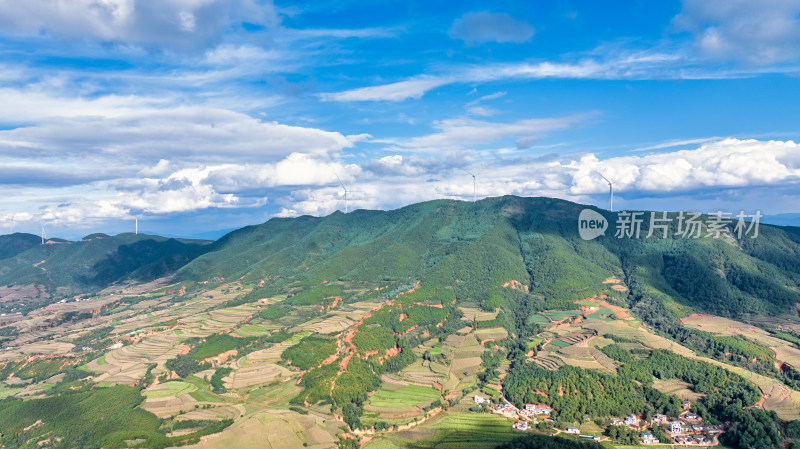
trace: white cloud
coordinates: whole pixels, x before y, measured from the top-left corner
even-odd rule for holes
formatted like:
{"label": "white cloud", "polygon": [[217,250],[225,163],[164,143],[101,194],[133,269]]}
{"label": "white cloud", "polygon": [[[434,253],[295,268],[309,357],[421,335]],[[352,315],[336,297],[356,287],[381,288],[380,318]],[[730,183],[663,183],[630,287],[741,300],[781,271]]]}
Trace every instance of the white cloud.
{"label": "white cloud", "polygon": [[675,26],[680,30],[687,30],[693,34],[695,46],[707,56],[720,59],[742,61],[749,64],[762,65],[796,60],[800,55],[800,2],[792,0],[761,0],[757,2],[745,0],[684,0],[682,12],[674,19]]}
{"label": "white cloud", "polygon": [[447,79],[435,77],[425,77],[376,86],[358,88],[336,93],[323,93],[318,96],[325,101],[400,101],[411,98],[419,98],[428,91],[435,88],[450,83]]}
{"label": "white cloud", "polygon": [[534,36],[534,28],[526,22],[515,19],[505,13],[471,12],[454,21],[449,31],[450,38],[462,40],[468,43],[483,43],[488,42],[511,43],[522,43]]}
{"label": "white cloud", "polygon": [[0,149],[5,157],[31,158],[52,157],[105,158],[120,163],[134,163],[155,164],[167,153],[172,160],[214,162],[277,159],[293,152],[327,154],[351,147],[357,142],[364,139],[365,135],[345,136],[339,133],[261,120],[240,112],[200,105],[185,106],[174,100],[137,97],[105,96],[93,99],[57,97],[44,93],[10,89],[0,89],[0,104],[14,104],[15,108],[3,108],[0,112],[0,123],[34,122],[33,125],[0,131]]}
{"label": "white cloud", "polygon": [[524,139],[539,138],[550,132],[567,129],[575,126],[588,118],[592,114],[582,114],[558,118],[524,119],[509,123],[491,122],[466,118],[448,119],[434,122],[433,126],[438,132],[423,136],[406,139],[392,139],[386,141],[403,148],[422,150],[434,149],[438,150],[458,148],[485,144],[509,138]]}
{"label": "white cloud", "polygon": [[475,115],[483,117],[489,117],[495,115],[497,115],[499,111],[491,107],[487,106],[472,106],[467,109],[467,112],[472,115]]}
{"label": "white cloud", "polygon": [[602,191],[602,184],[591,172],[597,168],[615,183],[615,191],[642,191],[654,193],[662,193],[708,188],[758,186],[800,182],[800,146],[792,141],[769,141],[725,139],[703,145],[696,149],[646,155],[618,157],[600,161],[591,155],[575,162],[572,167],[577,170],[570,192],[576,194]]}
{"label": "white cloud", "polygon": [[[17,212],[47,223],[80,226],[109,219],[127,219],[136,214],[155,215],[187,213],[211,209],[245,209],[263,206],[269,195],[269,205],[283,217],[304,214],[323,215],[344,207],[343,193],[336,178],[337,173],[352,191],[347,200],[349,208],[385,209],[437,198],[472,199],[472,178],[460,169],[476,154],[459,150],[447,153],[439,153],[422,158],[416,155],[392,154],[357,164],[346,164],[323,155],[293,153],[275,162],[259,163],[189,164],[181,168],[164,159],[144,170],[148,174],[91,183],[79,193],[70,188],[31,188],[15,194],[20,203],[14,206]],[[644,196],[677,196],[723,188],[744,191],[762,186],[800,185],[800,145],[790,141],[770,141],[725,139],[704,144],[694,149],[600,159],[594,154],[533,159],[495,160],[478,176],[477,191],[479,197],[504,195],[547,196],[585,202],[594,195],[605,195],[608,187],[592,170],[599,170],[614,181],[621,205],[628,198]],[[24,202],[27,207],[43,205],[39,213],[19,208]],[[10,224],[10,215],[0,215],[0,223]]]}
{"label": "white cloud", "polygon": [[[535,63],[522,62],[512,63],[473,65],[455,68],[443,75],[427,75],[393,83],[357,88],[340,92],[319,94],[322,99],[328,101],[400,101],[412,98],[419,98],[429,91],[445,85],[461,83],[487,82],[512,79],[545,79],[549,78],[564,79],[672,79],[686,76],[703,77],[703,73],[689,72],[688,75],[674,66],[682,57],[675,55],[644,52],[624,54],[605,60],[586,58],[576,62],[564,63],[547,61]],[[719,73],[714,73],[714,77],[720,77]]]}
{"label": "white cloud", "polygon": [[[541,160],[500,162],[489,166],[478,176],[477,189],[478,198],[511,194],[525,196],[548,196],[586,203],[593,195],[607,195],[607,184],[592,170],[600,170],[613,180],[621,201],[627,201],[626,197],[651,196],[678,196],[720,188],[745,190],[762,186],[782,186],[800,183],[800,145],[790,141],[769,141],[724,139],[692,149],[639,156],[614,157],[600,160],[595,154],[587,154],[577,158],[565,157],[553,160]],[[358,179],[359,196],[348,196],[350,209],[363,208],[391,208],[421,201],[443,198],[471,200],[473,191],[472,177],[460,169],[458,162],[438,163],[401,155],[390,155],[368,162]],[[291,198],[286,199],[282,216],[309,214],[323,215],[344,207],[340,189],[326,186],[318,188],[303,188],[293,191]]]}
{"label": "white cloud", "polygon": [[187,49],[198,48],[218,39],[221,33],[227,26],[246,20],[252,23],[267,24],[276,24],[276,14],[271,4],[258,4],[252,0],[227,1],[223,0],[161,0],[157,1],[139,0],[27,0],[23,2],[12,0],[0,0],[0,27],[7,31],[14,31],[33,35],[42,31],[78,39],[86,38],[109,42],[150,45],[164,45],[169,47]]}

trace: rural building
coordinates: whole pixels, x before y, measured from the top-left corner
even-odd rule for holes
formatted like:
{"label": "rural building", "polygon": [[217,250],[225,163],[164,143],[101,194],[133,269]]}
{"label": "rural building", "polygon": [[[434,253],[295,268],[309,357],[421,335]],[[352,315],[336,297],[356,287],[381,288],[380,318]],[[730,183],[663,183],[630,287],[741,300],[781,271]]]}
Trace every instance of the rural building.
{"label": "rural building", "polygon": [[574,427],[570,427],[566,429],[566,433],[571,434],[579,434],[580,432],[578,428]]}
{"label": "rural building", "polygon": [[639,418],[634,415],[628,415],[624,420],[624,424],[629,426],[634,425],[638,425],[639,423]]}
{"label": "rural building", "polygon": [[512,425],[512,428],[518,430],[523,431],[528,430],[528,422],[526,421],[518,421]]}
{"label": "rural building", "polygon": [[674,421],[670,423],[670,431],[673,433],[678,433],[682,432],[682,423],[679,421]]}
{"label": "rural building", "polygon": [[547,415],[551,415],[553,409],[547,405],[529,404],[525,404],[525,410],[530,413],[535,415],[540,414]]}
{"label": "rural building", "polygon": [[657,414],[653,417],[652,421],[654,424],[659,423],[665,423],[668,421],[668,417],[665,415],[661,414]]}
{"label": "rural building", "polygon": [[644,432],[640,434],[641,443],[646,444],[657,444],[661,442],[653,436],[652,433],[648,432]]}
{"label": "rural building", "polygon": [[688,410],[690,407],[691,409],[691,401],[682,401],[681,406],[681,408],[684,410]]}
{"label": "rural building", "polygon": [[475,395],[473,399],[475,403],[479,404],[483,404],[486,400],[482,397],[479,395]]}

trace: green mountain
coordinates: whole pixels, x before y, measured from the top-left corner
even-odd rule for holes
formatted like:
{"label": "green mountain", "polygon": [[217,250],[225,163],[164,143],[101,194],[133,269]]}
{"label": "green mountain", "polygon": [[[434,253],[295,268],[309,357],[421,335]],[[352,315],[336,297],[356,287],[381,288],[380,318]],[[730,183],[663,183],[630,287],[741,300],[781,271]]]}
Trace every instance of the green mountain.
{"label": "green mountain", "polygon": [[126,233],[113,236],[102,234],[92,234],[76,242],[57,239],[48,240],[43,246],[39,237],[28,234],[18,234],[0,237],[0,256],[4,256],[0,261],[0,285],[21,285],[36,284],[43,287],[51,295],[69,295],[99,290],[116,282],[127,280],[145,282],[174,273],[177,269],[204,252],[210,242],[197,240],[168,239],[158,236]]}
{"label": "green mountain", "polygon": [[[570,300],[593,295],[597,285],[610,276],[630,276],[645,284],[650,291],[667,296],[682,306],[729,316],[793,312],[800,299],[800,228],[760,225],[758,237],[714,239],[704,227],[701,238],[672,237],[678,226],[674,213],[668,239],[661,238],[660,230],[648,239],[649,213],[645,216],[640,239],[616,239],[613,226],[618,214],[591,208],[604,216],[611,225],[605,236],[587,242],[578,235],[578,215],[586,206],[555,199],[506,196],[472,203],[444,200],[425,202],[390,211],[358,210],[346,215],[338,212],[326,217],[273,218],[266,223],[233,231],[208,247],[208,251],[179,270],[177,279],[201,281],[216,277],[241,278],[247,283],[266,285],[285,290],[302,285],[316,285],[325,281],[413,283],[417,281],[438,295],[491,308],[524,296],[549,301]],[[512,280],[519,282],[531,292],[530,296],[502,286]],[[733,233],[735,221],[726,226]]]}
{"label": "green mountain", "polygon": [[15,233],[13,234],[0,236],[0,259],[7,259],[27,250],[41,243],[40,237],[31,234],[23,233]]}
{"label": "green mountain", "polygon": [[[146,281],[176,273],[177,281],[202,281],[234,278],[275,291],[288,292],[329,281],[357,283],[391,282],[395,290],[420,282],[424,289],[442,298],[481,305],[488,310],[503,305],[515,310],[521,302],[574,300],[596,294],[603,280],[626,275],[671,304],[727,316],[793,314],[800,298],[800,228],[760,225],[758,238],[716,239],[704,235],[699,239],[674,237],[678,221],[673,213],[669,239],[660,238],[660,231],[648,239],[649,214],[645,214],[640,239],[616,239],[613,226],[619,215],[594,208],[612,224],[606,235],[587,242],[578,235],[578,215],[585,206],[557,199],[506,197],[470,202],[436,200],[389,211],[358,210],[348,214],[337,212],[325,217],[274,218],[265,223],[236,230],[213,242],[128,234],[113,236],[95,233],[78,242],[52,240],[41,246],[39,237],[24,233],[0,237],[0,285],[40,284],[51,294],[72,294],[100,289],[122,280]],[[513,280],[522,285],[519,290],[502,286]],[[726,228],[733,233],[735,221]]]}

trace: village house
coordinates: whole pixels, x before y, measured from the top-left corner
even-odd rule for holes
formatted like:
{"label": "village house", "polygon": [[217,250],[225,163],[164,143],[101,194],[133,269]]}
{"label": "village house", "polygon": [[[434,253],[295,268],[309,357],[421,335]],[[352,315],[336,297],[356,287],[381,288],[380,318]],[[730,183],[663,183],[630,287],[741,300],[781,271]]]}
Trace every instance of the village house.
{"label": "village house", "polygon": [[668,418],[666,415],[660,414],[655,414],[652,420],[653,424],[662,423],[666,423],[668,422]]}
{"label": "village house", "polygon": [[486,400],[482,397],[479,395],[475,395],[473,399],[476,404],[483,404]]}
{"label": "village house", "polygon": [[638,425],[639,423],[639,418],[634,415],[627,415],[624,420],[624,424],[628,426]]}
{"label": "village house", "polygon": [[512,414],[512,415],[517,413],[517,408],[510,404],[498,404],[493,407],[493,411],[504,414]]}
{"label": "village house", "polygon": [[640,437],[642,444],[658,444],[661,442],[653,436],[652,433],[648,432],[644,432],[640,434]]}
{"label": "village house", "polygon": [[547,405],[527,404],[525,406],[525,410],[531,414],[536,415],[551,415],[553,409]]}
{"label": "village house", "polygon": [[528,422],[526,421],[518,421],[512,425],[512,428],[516,430],[524,431],[528,430]]}
{"label": "village house", "polygon": [[575,427],[570,427],[566,429],[566,433],[571,434],[576,434],[576,435],[580,433],[579,429]]}
{"label": "village house", "polygon": [[684,410],[688,410],[690,407],[691,409],[691,401],[682,401],[681,406],[681,408]]}
{"label": "village house", "polygon": [[624,421],[619,418],[613,417],[611,419],[611,424],[615,426],[619,426],[624,425]]}
{"label": "village house", "polygon": [[581,440],[587,440],[600,441],[601,437],[598,435],[578,435],[578,439]]}
{"label": "village house", "polygon": [[682,428],[682,423],[679,421],[672,421],[670,424],[670,432],[675,433],[681,433],[683,429]]}
{"label": "village house", "polygon": [[694,413],[687,413],[685,416],[686,419],[689,420],[702,421],[702,418],[698,415]]}

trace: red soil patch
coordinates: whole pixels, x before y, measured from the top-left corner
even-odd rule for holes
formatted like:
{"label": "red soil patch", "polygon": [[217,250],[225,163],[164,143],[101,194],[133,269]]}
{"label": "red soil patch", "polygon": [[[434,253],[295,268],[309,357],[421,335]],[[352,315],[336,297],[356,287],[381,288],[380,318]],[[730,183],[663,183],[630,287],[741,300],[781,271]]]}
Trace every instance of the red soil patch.
{"label": "red soil patch", "polygon": [[191,348],[192,347],[188,346],[184,345],[181,351],[182,356],[183,355],[188,354],[190,352]]}
{"label": "red soil patch", "polygon": [[331,355],[322,362],[320,366],[322,366],[327,365],[332,363],[338,358],[338,354],[336,353]]}
{"label": "red soil patch", "polygon": [[600,308],[599,306],[582,306],[578,308],[587,315],[597,312]]}
{"label": "red soil patch", "polygon": [[238,350],[233,349],[228,351],[221,353],[216,356],[207,358],[202,361],[205,362],[210,362],[215,365],[224,363],[229,357],[234,356],[238,354]]}
{"label": "red soil patch", "polygon": [[509,287],[515,290],[520,289],[518,290],[523,290],[526,292],[530,291],[527,285],[524,285],[520,282],[516,280],[512,280],[502,284],[502,287],[507,288]]}
{"label": "red soil patch", "polygon": [[682,324],[689,320],[694,319],[698,319],[710,317],[710,315],[701,314],[697,313],[693,313],[679,320]]}
{"label": "red soil patch", "polygon": [[440,304],[427,304],[419,302],[415,302],[414,304],[418,306],[424,306],[429,307],[442,309],[444,305]]}
{"label": "red soil patch", "polygon": [[340,367],[341,367],[340,373],[347,369],[349,362],[353,355],[353,353],[349,353],[344,357],[340,363]]}

